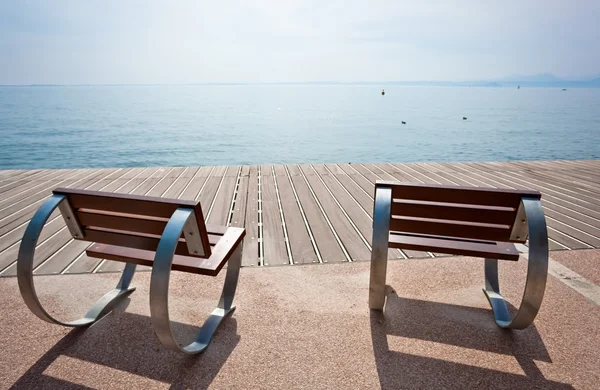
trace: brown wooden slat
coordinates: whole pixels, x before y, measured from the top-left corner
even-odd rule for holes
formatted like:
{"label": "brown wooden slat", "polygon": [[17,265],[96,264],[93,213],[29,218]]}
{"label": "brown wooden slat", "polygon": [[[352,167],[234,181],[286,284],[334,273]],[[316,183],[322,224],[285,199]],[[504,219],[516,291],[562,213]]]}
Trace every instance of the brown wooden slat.
{"label": "brown wooden slat", "polygon": [[62,194],[68,196],[69,202],[74,209],[90,209],[107,211],[120,213],[135,214],[157,217],[170,218],[174,212],[179,207],[184,207],[195,208],[199,202],[176,199],[172,199],[129,194],[123,194],[63,188],[58,188],[53,191],[54,194]]}
{"label": "brown wooden slat", "polygon": [[319,175],[309,166],[302,165],[301,168],[305,174],[306,178],[314,192],[338,237],[352,260],[369,260],[371,255],[369,248],[367,247],[357,231],[350,222],[347,216],[343,214],[340,207],[319,177]]}
{"label": "brown wooden slat", "polygon": [[191,181],[195,174],[198,170],[198,168],[189,168],[182,173],[181,176],[177,178],[170,188],[165,191],[166,192],[161,195],[168,198],[179,198],[182,192]]}
{"label": "brown wooden slat", "polygon": [[158,235],[162,235],[169,218],[150,217],[138,215],[117,213],[103,212],[97,210],[79,209],[76,213],[80,225],[85,227],[90,226],[118,230],[137,232]]}
{"label": "brown wooden slat", "polygon": [[[84,228],[84,241],[107,244],[146,250],[155,251],[160,240],[160,235],[149,234],[138,232],[123,231],[108,229],[93,227],[95,228]],[[182,255],[186,255],[205,258],[209,256],[198,256],[189,253],[184,238],[180,238],[175,253]],[[207,234],[209,245],[214,245],[218,241],[222,234]]]}
{"label": "brown wooden slat", "polygon": [[407,217],[415,217],[483,223],[508,225],[512,225],[515,219],[516,213],[516,209],[487,206],[482,206],[459,204],[422,202],[416,201],[394,200],[391,206],[392,215]]}
{"label": "brown wooden slat", "polygon": [[214,201],[213,208],[207,222],[212,224],[227,225],[230,213],[237,180],[237,174],[240,168],[236,166],[229,166],[222,180]]}
{"label": "brown wooden slat", "polygon": [[245,227],[245,218],[247,202],[248,190],[248,175],[240,175],[239,181],[237,189],[236,196],[234,203],[231,217],[230,226],[237,227]]}
{"label": "brown wooden slat", "polygon": [[[184,255],[175,255],[173,259],[172,269],[178,271],[214,276],[218,274],[241,241],[245,234],[244,229],[238,228],[229,228],[215,246],[209,258],[202,258]],[[103,258],[123,262],[129,262],[146,266],[152,266],[154,260],[155,252],[148,250],[137,249],[113,245],[99,244],[95,244],[86,249],[86,254],[91,257]]]}
{"label": "brown wooden slat", "polygon": [[282,209],[286,223],[287,232],[293,260],[294,264],[317,263],[318,259],[314,247],[312,243],[293,192],[287,172],[276,167],[276,179],[280,195]]}
{"label": "brown wooden slat", "polygon": [[291,177],[291,181],[296,191],[299,200],[312,231],[315,241],[323,262],[340,262],[346,260],[345,256],[336,240],[309,189],[307,184],[301,175],[297,166],[289,166]]}
{"label": "brown wooden slat", "polygon": [[395,234],[391,233],[389,240],[390,247],[412,249],[426,251],[470,256],[486,258],[492,258],[504,260],[518,260],[519,256],[518,252],[513,244],[500,242],[474,242],[450,240],[439,238],[415,235]]}
{"label": "brown wooden slat", "polygon": [[395,199],[407,199],[434,202],[440,202],[455,203],[517,208],[519,205],[522,197],[541,198],[541,193],[534,191],[520,190],[498,189],[474,187],[469,188],[463,187],[434,185],[430,184],[401,183],[395,182],[377,181],[377,185],[382,186],[390,186],[392,189],[392,197]]}
{"label": "brown wooden slat", "polygon": [[[511,230],[511,226],[507,225],[497,225],[454,221],[393,216],[390,221],[390,231],[418,233],[454,237],[498,241],[509,241]],[[526,240],[523,239],[515,242],[523,242]]]}
{"label": "brown wooden slat", "polygon": [[[282,265],[289,264],[289,257],[287,251],[280,212],[275,189],[275,183],[270,166],[261,166],[261,185],[262,207],[263,235],[262,240],[264,252],[264,265]],[[303,221],[297,221],[298,224]]]}
{"label": "brown wooden slat", "polygon": [[256,166],[249,166],[248,180],[247,203],[245,213],[245,217],[246,237],[243,243],[243,249],[242,266],[259,266],[258,241],[259,236],[258,229],[258,170]]}
{"label": "brown wooden slat", "polygon": [[222,179],[226,172],[227,167],[215,167],[210,174],[202,190],[199,195],[199,200],[201,204],[203,209],[208,213],[211,205],[217,193],[220,184]]}

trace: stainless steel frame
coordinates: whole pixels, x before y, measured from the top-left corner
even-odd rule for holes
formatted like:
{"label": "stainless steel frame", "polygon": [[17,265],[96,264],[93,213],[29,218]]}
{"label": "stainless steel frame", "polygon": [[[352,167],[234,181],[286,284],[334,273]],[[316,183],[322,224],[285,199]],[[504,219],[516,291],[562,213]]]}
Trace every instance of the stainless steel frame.
{"label": "stainless steel frame", "polygon": [[241,262],[242,247],[240,243],[227,263],[227,271],[221,297],[218,304],[197,334],[195,340],[187,346],[181,346],[174,338],[169,317],[168,300],[168,295],[170,272],[174,254],[177,244],[187,220],[194,214],[193,209],[181,207],[176,210],[166,226],[156,251],[152,272],[150,290],[150,308],[152,321],[155,332],[163,345],[171,349],[181,351],[188,354],[195,354],[203,351],[209,344],[213,335],[223,319],[234,311],[233,300],[236,291]]}
{"label": "stainless steel frame", "polygon": [[383,310],[385,302],[385,288],[387,268],[389,237],[389,230],[391,210],[392,194],[390,187],[377,187],[375,195],[373,218],[373,227],[372,250],[370,276],[369,299],[369,307],[372,309]]}
{"label": "stainless steel frame", "polygon": [[498,277],[497,259],[485,259],[485,286],[483,290],[492,308],[497,326],[502,328],[523,329],[529,326],[534,320],[540,308],[543,298],[547,279],[548,265],[548,244],[547,229],[541,202],[537,199],[523,198],[521,205],[525,211],[525,219],[516,223],[526,222],[529,235],[529,253],[527,277],[521,304],[518,311],[512,319],[509,313],[504,299],[500,293]]}
{"label": "stainless steel frame", "polygon": [[41,319],[48,322],[73,327],[80,327],[92,324],[111,311],[118,301],[132,293],[136,289],[129,286],[136,269],[136,264],[127,264],[115,289],[111,290],[99,300],[92,307],[82,318],[72,321],[61,321],[51,316],[42,306],[36,293],[33,281],[33,264],[36,245],[42,230],[49,217],[58,206],[67,198],[63,195],[52,195],[36,212],[26,229],[20,246],[17,263],[17,275],[20,292],[26,304],[33,313]]}
{"label": "stainless steel frame", "polygon": [[[200,353],[207,347],[222,320],[236,309],[232,305],[237,286],[242,256],[242,243],[238,244],[227,264],[227,271],[221,297],[218,304],[197,334],[194,342],[183,347],[175,341],[171,329],[168,306],[168,291],[171,267],[176,246],[188,220],[194,217],[194,209],[180,207],[173,214],[166,226],[156,251],[151,277],[150,292],[150,311],[155,332],[162,343],[167,347],[190,354]],[[135,264],[127,263],[116,288],[105,295],[80,319],[72,321],[61,321],[51,316],[42,306],[36,293],[33,281],[33,265],[35,249],[43,227],[54,210],[62,204],[64,210],[67,200],[64,195],[52,195],[37,211],[30,222],[22,239],[17,262],[17,274],[20,291],[25,303],[34,314],[45,321],[66,326],[79,327],[91,325],[111,311],[119,300],[136,290],[129,287],[136,268]]]}
{"label": "stainless steel frame", "polygon": [[[483,290],[492,308],[497,325],[502,328],[522,329],[528,327],[536,317],[542,302],[546,285],[548,266],[548,244],[547,229],[543,210],[539,199],[523,198],[519,210],[524,210],[517,216],[522,220],[517,220],[519,234],[529,234],[529,257],[526,284],[521,304],[515,317],[511,319],[504,298],[500,295],[497,263],[497,259],[485,259],[485,286]],[[389,225],[392,199],[390,187],[378,186],[375,194],[371,264],[369,294],[369,309],[383,310],[385,302],[385,290],[389,236]],[[527,231],[521,228],[526,225]]]}

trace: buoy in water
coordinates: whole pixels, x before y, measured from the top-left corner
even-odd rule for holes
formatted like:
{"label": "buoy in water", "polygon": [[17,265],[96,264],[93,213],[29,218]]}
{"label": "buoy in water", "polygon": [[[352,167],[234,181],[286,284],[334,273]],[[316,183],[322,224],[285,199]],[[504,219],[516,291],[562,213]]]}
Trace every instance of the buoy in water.
{"label": "buoy in water", "polygon": [[403,124],[406,124],[406,122],[404,121],[400,122]]}
{"label": "buoy in water", "polygon": [[466,119],[468,118],[463,116],[462,119],[464,120],[468,120]]}
{"label": "buoy in water", "polygon": [[383,95],[381,96],[385,95],[385,91],[382,89],[381,95]]}

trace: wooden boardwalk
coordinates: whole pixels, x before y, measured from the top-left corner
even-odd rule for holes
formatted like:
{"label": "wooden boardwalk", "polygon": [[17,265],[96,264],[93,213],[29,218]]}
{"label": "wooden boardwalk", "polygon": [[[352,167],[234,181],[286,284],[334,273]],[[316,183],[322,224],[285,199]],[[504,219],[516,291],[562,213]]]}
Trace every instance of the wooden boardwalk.
{"label": "wooden boardwalk", "polygon": [[[176,198],[200,200],[209,224],[239,226],[247,229],[243,255],[243,266],[268,266],[370,260],[370,251],[374,183],[377,179],[475,186],[534,189],[541,191],[549,232],[551,250],[600,248],[600,160],[560,161],[465,163],[357,164],[294,165],[92,169],[36,170],[0,170],[0,276],[14,276],[20,240],[31,216],[57,186]],[[122,269],[122,263],[89,258],[84,254],[88,243],[72,240],[60,214],[56,212],[49,220],[39,240],[35,261],[35,274],[64,274],[117,271]],[[390,259],[420,258],[444,255],[413,251],[389,250]]]}

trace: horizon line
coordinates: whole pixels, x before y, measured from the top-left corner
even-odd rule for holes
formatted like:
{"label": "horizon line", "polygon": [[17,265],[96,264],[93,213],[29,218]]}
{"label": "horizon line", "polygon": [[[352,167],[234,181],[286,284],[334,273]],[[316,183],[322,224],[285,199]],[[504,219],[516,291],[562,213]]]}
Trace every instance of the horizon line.
{"label": "horizon line", "polygon": [[244,81],[234,82],[200,82],[178,83],[75,83],[71,84],[51,83],[4,84],[0,84],[0,87],[75,87],[126,86],[218,86],[263,85],[387,85],[419,85],[442,86],[495,86],[500,87],[510,85],[510,86],[519,84],[528,85],[537,85],[541,86],[546,85],[575,84],[587,85],[592,84],[600,84],[600,78],[595,78],[584,80],[563,79],[553,80],[520,80],[516,79],[502,80],[498,79],[465,81],[427,80],[405,81],[399,80],[377,81],[285,81],[263,82],[248,82]]}

